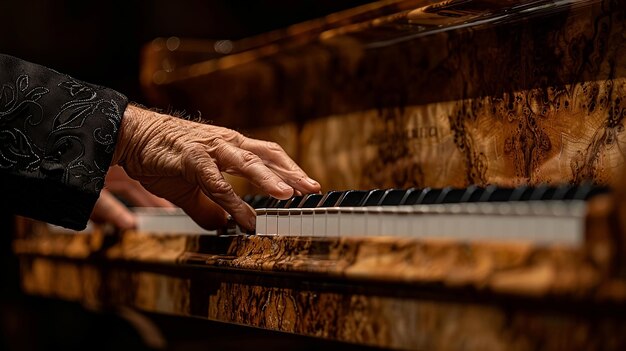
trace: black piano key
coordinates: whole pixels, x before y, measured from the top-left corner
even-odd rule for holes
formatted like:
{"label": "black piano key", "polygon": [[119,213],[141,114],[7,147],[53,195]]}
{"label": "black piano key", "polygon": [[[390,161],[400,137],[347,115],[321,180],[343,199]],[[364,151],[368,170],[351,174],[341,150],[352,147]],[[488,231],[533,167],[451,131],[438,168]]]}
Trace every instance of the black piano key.
{"label": "black piano key", "polygon": [[488,202],[493,193],[497,190],[497,186],[493,185],[490,185],[485,188],[480,197],[479,202]]}
{"label": "black piano key", "polygon": [[509,202],[515,190],[514,188],[505,188],[497,187],[490,195],[488,201],[491,202]]}
{"label": "black piano key", "polygon": [[414,192],[416,192],[419,194],[421,191],[421,189],[414,188],[410,188],[405,190],[405,194],[403,198],[400,203],[400,205],[405,205],[406,203]]}
{"label": "black piano key", "polygon": [[594,187],[589,183],[582,183],[577,186],[576,190],[572,196],[572,200],[586,200],[588,199],[588,195]]}
{"label": "black piano key", "polygon": [[326,193],[320,202],[318,206],[319,207],[335,207],[335,206],[340,198],[343,194],[343,192],[341,191],[328,191],[330,192]]}
{"label": "black piano key", "polygon": [[593,197],[597,195],[603,194],[609,192],[609,188],[605,186],[595,186],[590,183],[586,183],[579,185],[578,190],[574,196],[574,200],[588,200]]}
{"label": "black piano key", "polygon": [[390,190],[386,190],[382,197],[380,201],[380,205],[383,206],[396,206],[401,204],[406,194],[406,190],[402,189],[388,189]]}
{"label": "black piano key", "polygon": [[588,200],[592,197],[603,194],[606,194],[610,192],[610,188],[607,186],[595,186],[592,190],[587,196],[586,200]]}
{"label": "black piano key", "polygon": [[303,196],[300,196],[298,195],[291,198],[286,205],[286,208],[297,208],[300,203],[303,199]]}
{"label": "black piano key", "polygon": [[423,189],[412,188],[410,192],[407,193],[401,204],[404,205],[415,205],[420,197],[422,193]]}
{"label": "black piano key", "polygon": [[248,204],[249,205],[251,205],[254,200],[255,196],[256,195],[251,194],[247,194],[242,197],[242,200]]}
{"label": "black piano key", "polygon": [[474,185],[472,185],[465,189],[465,192],[461,198],[460,202],[478,202],[482,196],[484,190],[485,189]]}
{"label": "black piano key", "polygon": [[510,197],[509,201],[525,201],[529,200],[532,194],[533,190],[534,189],[525,185],[523,185],[515,188],[512,193]]}
{"label": "black piano key", "polygon": [[280,200],[272,207],[275,208],[281,209],[283,208],[287,208],[287,205],[290,199],[283,199],[285,200]]}
{"label": "black piano key", "polygon": [[567,200],[574,196],[574,195],[576,191],[576,187],[572,185],[568,184],[564,184],[557,187],[553,195],[552,199],[555,200]]}
{"label": "black piano key", "polygon": [[423,189],[419,192],[419,196],[416,197],[413,203],[408,203],[408,198],[407,200],[407,204],[414,205],[422,204],[422,202],[426,196],[432,189],[428,187]]}
{"label": "black piano key", "polygon": [[378,206],[380,203],[380,201],[385,192],[385,190],[377,189],[375,190],[371,190],[367,196],[363,203],[363,206]]}
{"label": "black piano key", "polygon": [[548,198],[550,194],[550,188],[549,186],[545,184],[541,184],[533,189],[532,193],[529,199],[531,201],[535,201],[546,200],[547,196]]}
{"label": "black piano key", "polygon": [[318,205],[323,197],[323,195],[321,194],[309,194],[304,197],[304,198],[299,205],[298,208],[313,208],[318,207]]}
{"label": "black piano key", "polygon": [[268,196],[260,195],[257,195],[251,206],[256,209],[257,208],[268,208],[268,203],[274,199]]}
{"label": "black piano key", "polygon": [[445,204],[446,203],[457,203],[461,202],[462,199],[466,192],[466,189],[454,188],[447,188],[442,190],[442,192],[437,200],[436,199],[437,203]]}
{"label": "black piano key", "polygon": [[276,208],[274,207],[278,204],[279,200],[275,198],[271,197],[270,197],[267,202],[266,202],[264,207],[269,208]]}
{"label": "black piano key", "polygon": [[265,196],[261,195],[254,195],[252,199],[249,203],[249,205],[253,208],[261,208],[257,205],[265,198]]}
{"label": "black piano key", "polygon": [[339,201],[337,207],[357,207],[362,205],[366,197],[369,193],[369,191],[357,190],[352,190],[344,193],[343,197]]}
{"label": "black piano key", "polygon": [[544,193],[543,194],[542,200],[554,200],[554,196],[556,192],[557,188],[553,187],[548,187]]}
{"label": "black piano key", "polygon": [[447,187],[442,189],[441,190],[441,191],[438,196],[438,198],[434,202],[438,204],[443,203],[443,202],[449,191],[451,191],[452,188],[451,187]]}
{"label": "black piano key", "polygon": [[425,190],[419,200],[419,204],[426,204],[424,205],[432,204],[436,204],[436,202],[443,189],[423,189]]}

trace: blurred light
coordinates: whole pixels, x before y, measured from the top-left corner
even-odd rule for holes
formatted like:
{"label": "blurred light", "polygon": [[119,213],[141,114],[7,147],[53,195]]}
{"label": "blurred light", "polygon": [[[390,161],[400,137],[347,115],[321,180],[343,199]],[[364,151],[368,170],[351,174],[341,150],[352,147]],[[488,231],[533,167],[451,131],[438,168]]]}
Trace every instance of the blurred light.
{"label": "blurred light", "polygon": [[153,83],[157,84],[161,84],[165,82],[166,78],[166,72],[159,70],[154,73],[152,77]]}
{"label": "blurred light", "polygon": [[178,49],[180,45],[180,39],[177,37],[171,37],[167,39],[166,44],[167,49],[171,51],[174,51]]}
{"label": "blurred light", "polygon": [[226,54],[230,54],[233,49],[233,45],[232,41],[228,40],[221,40],[214,43],[214,50],[219,53]]}
{"label": "blurred light", "polygon": [[152,41],[152,45],[153,45],[155,49],[159,49],[159,50],[164,46],[164,42],[165,42],[163,38],[156,38]]}

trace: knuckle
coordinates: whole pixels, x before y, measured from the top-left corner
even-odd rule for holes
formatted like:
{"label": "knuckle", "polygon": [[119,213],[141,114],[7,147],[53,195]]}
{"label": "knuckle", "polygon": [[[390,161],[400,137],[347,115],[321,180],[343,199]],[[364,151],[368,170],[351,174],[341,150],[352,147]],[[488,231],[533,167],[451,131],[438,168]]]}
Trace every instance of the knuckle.
{"label": "knuckle", "polygon": [[204,146],[198,143],[192,143],[186,148],[185,157],[186,157],[188,161],[192,161],[206,154],[206,150]]}
{"label": "knuckle", "polygon": [[284,152],[282,146],[275,142],[268,141],[267,143],[266,141],[266,148],[274,152]]}
{"label": "knuckle", "polygon": [[249,151],[243,151],[241,155],[242,167],[246,168],[258,163],[262,163],[261,159],[255,154]]}
{"label": "knuckle", "polygon": [[269,172],[265,172],[267,173],[262,174],[260,178],[261,182],[266,183],[267,183],[271,182],[275,180],[275,176],[271,173]]}
{"label": "knuckle", "polygon": [[217,139],[213,142],[212,153],[216,159],[227,159],[230,153],[229,145],[221,139]]}
{"label": "knuckle", "polygon": [[218,177],[214,175],[213,175],[209,181],[210,183],[210,188],[212,193],[214,194],[222,197],[226,195],[230,195],[233,191],[231,185],[228,183],[223,179],[214,179]]}

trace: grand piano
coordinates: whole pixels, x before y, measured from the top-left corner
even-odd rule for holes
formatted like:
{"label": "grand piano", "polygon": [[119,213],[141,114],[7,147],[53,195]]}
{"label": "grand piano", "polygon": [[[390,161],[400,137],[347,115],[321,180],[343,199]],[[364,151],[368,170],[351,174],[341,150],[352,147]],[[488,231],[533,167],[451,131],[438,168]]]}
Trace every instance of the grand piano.
{"label": "grand piano", "polygon": [[[13,247],[21,262],[20,280],[24,292],[92,305],[128,306],[146,312],[191,317],[380,348],[411,350],[556,350],[623,349],[626,345],[626,198],[624,118],[626,114],[626,11],[623,1],[600,0],[561,1],[551,0],[392,0],[372,3],[241,41],[161,37],[144,47],[141,80],[146,92],[157,106],[198,112],[192,117],[236,129],[252,136],[277,142],[324,188],[323,198],[347,196],[348,190],[368,192],[347,209],[338,201],[306,207],[258,201],[257,233],[240,233],[235,227],[213,232],[143,229],[112,234],[100,227],[84,233],[52,233],[48,226],[34,222],[22,223]],[[374,190],[405,190],[400,201],[364,203]],[[230,177],[241,196],[258,192],[252,185]],[[478,190],[482,195],[471,201],[461,195],[452,201],[441,193],[467,194]],[[437,192],[430,200],[408,200],[410,193]],[[311,212],[318,230],[305,231],[306,214]],[[525,200],[512,194],[530,193]]]}

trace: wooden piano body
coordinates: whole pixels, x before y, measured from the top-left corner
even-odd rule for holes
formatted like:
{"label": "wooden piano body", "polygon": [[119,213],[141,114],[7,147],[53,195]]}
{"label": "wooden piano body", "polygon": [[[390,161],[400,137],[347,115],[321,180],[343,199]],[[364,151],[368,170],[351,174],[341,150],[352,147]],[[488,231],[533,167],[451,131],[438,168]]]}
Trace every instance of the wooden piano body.
{"label": "wooden piano body", "polygon": [[[22,286],[28,293],[96,304],[128,305],[146,311],[189,316],[390,349],[527,350],[622,349],[626,344],[626,253],[623,205],[626,95],[626,8],[621,1],[442,1],[404,0],[378,2],[240,42],[214,42],[198,40],[156,40],[146,47],[142,82],[155,103],[202,111],[202,118],[280,143],[326,189],[352,189],[500,185],[580,183],[586,181],[613,186],[612,193],[589,202],[584,242],[577,246],[536,245],[531,242],[472,241],[379,237],[321,237],[165,235],[129,231],[112,237],[97,229],[93,233],[46,235],[36,225],[21,231],[28,232],[13,245],[22,263]],[[242,195],[255,189],[233,178]]]}

